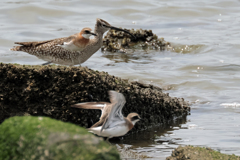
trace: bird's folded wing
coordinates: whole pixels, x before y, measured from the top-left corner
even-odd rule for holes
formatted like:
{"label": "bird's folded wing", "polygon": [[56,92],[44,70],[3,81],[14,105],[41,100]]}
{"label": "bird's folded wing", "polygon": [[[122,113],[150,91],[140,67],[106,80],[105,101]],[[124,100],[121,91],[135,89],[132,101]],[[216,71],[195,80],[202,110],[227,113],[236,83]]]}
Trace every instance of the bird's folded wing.
{"label": "bird's folded wing", "polygon": [[43,41],[29,42],[15,42],[15,44],[17,44],[28,47],[35,47],[39,45],[47,43],[52,41],[54,40],[46,40],[48,41]]}
{"label": "bird's folded wing", "polygon": [[56,45],[63,45],[64,42],[69,42],[74,38],[78,35],[77,34],[73,34],[75,35],[72,35],[68,37],[59,38],[50,40],[42,41],[26,42],[15,42],[15,44],[17,44],[28,47],[36,47],[40,45],[45,44],[50,42],[55,44]]}

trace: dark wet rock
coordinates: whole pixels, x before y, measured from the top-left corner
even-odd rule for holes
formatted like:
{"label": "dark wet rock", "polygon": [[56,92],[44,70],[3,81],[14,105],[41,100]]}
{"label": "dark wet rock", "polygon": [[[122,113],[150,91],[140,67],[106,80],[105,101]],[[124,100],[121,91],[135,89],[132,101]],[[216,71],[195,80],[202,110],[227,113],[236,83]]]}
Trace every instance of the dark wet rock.
{"label": "dark wet rock", "polygon": [[89,127],[99,120],[100,114],[100,110],[88,110],[73,108],[69,106],[79,102],[102,101],[109,101],[108,90],[115,90],[122,93],[126,98],[126,104],[123,110],[123,114],[126,115],[131,112],[138,112],[143,120],[139,122],[131,131],[140,131],[146,129],[146,126],[149,126],[166,122],[177,117],[189,114],[190,108],[183,98],[172,98],[167,94],[162,92],[160,88],[139,83],[133,83],[111,75],[105,72],[94,71],[85,67],[47,66],[33,66],[6,64],[0,63],[0,124],[5,119],[12,116],[20,114],[23,115],[30,114],[28,115],[46,116],[80,125],[80,126]]}
{"label": "dark wet rock", "polygon": [[209,148],[198,147],[188,146],[184,146],[186,147],[179,146],[179,147],[172,151],[172,155],[171,156],[166,158],[166,160],[199,160],[221,160],[240,160],[240,157],[235,155],[231,155],[223,154],[219,152]]}
{"label": "dark wet rock", "polygon": [[120,158],[116,147],[109,144],[102,139],[93,135],[83,128],[70,123],[63,122],[46,117],[42,117],[24,116],[20,117],[16,116],[8,119],[3,122],[0,126],[0,160],[21,160],[25,159],[40,160],[48,160],[52,159],[57,160],[104,160],[108,159],[113,160],[119,160]]}
{"label": "dark wet rock", "polygon": [[152,33],[152,30],[148,30],[138,29],[137,30],[131,29],[124,29],[131,33],[131,34],[135,36],[135,38],[128,34],[122,31],[110,30],[104,38],[103,42],[102,51],[117,52],[128,52],[129,50],[136,49],[145,49],[143,50],[149,49],[153,49],[162,51],[170,47],[171,45],[170,43],[165,41],[164,38],[158,38],[158,36],[157,35]]}

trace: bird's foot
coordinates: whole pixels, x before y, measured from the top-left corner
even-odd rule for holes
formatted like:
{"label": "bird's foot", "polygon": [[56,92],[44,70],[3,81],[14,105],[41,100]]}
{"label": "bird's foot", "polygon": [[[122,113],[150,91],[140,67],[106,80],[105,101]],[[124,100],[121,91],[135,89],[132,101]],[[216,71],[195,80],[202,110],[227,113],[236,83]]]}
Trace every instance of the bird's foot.
{"label": "bird's foot", "polygon": [[47,65],[52,63],[52,61],[44,63],[41,65]]}

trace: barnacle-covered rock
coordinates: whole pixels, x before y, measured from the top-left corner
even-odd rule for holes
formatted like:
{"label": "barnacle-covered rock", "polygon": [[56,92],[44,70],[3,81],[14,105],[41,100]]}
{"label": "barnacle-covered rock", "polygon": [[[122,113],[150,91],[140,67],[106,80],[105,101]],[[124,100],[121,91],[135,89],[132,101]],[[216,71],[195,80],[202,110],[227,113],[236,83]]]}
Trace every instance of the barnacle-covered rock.
{"label": "barnacle-covered rock", "polygon": [[195,160],[199,159],[210,160],[239,160],[240,158],[240,157],[233,154],[234,155],[229,155],[221,153],[210,148],[198,147],[191,146],[187,146],[183,147],[184,146],[179,146],[179,147],[173,150],[171,156],[166,158],[166,160],[188,160],[190,159]]}
{"label": "barnacle-covered rock", "polygon": [[146,50],[147,49],[164,50],[168,48],[172,48],[170,43],[165,41],[164,38],[158,38],[158,36],[157,35],[152,33],[152,30],[148,30],[138,29],[137,30],[131,29],[124,29],[131,33],[131,34],[135,36],[135,38],[128,34],[122,31],[110,30],[104,38],[103,43],[103,45],[101,49],[102,51],[117,52],[117,51],[122,52],[127,52],[127,50],[136,49],[142,49]]}
{"label": "barnacle-covered rock", "polygon": [[5,119],[15,115],[36,115],[47,116],[52,118],[74,123],[88,128],[99,120],[100,110],[88,110],[73,108],[69,107],[73,104],[81,102],[104,101],[109,102],[108,90],[115,90],[123,94],[126,99],[126,104],[123,109],[123,114],[126,115],[131,112],[138,112],[143,120],[141,121],[134,127],[132,131],[140,131],[144,129],[148,126],[166,122],[177,117],[189,114],[190,110],[188,103],[181,98],[172,98],[167,94],[162,92],[161,88],[156,87],[152,85],[148,85],[137,82],[132,82],[110,75],[105,72],[94,71],[86,67],[70,67],[50,65],[48,66],[33,66],[6,64],[0,63],[0,124]]}

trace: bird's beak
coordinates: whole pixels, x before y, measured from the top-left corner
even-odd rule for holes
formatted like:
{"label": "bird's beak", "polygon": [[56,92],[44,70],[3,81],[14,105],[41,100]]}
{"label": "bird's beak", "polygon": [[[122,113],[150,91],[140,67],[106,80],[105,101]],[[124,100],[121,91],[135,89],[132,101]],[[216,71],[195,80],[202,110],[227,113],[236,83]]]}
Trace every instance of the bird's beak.
{"label": "bird's beak", "polygon": [[135,40],[136,38],[134,35],[127,31],[113,26],[108,26],[104,25],[107,27],[111,29],[112,29],[125,32],[132,36]]}
{"label": "bird's beak", "polygon": [[92,35],[96,36],[98,35],[93,32],[90,32]]}

